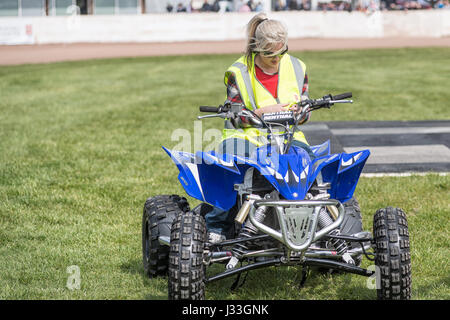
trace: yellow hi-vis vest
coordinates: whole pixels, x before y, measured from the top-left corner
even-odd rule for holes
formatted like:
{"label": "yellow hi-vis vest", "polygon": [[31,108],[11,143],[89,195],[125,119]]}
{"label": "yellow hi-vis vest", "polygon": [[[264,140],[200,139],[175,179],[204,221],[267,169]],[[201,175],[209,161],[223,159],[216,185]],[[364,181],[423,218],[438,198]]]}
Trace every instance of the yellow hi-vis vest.
{"label": "yellow hi-vis vest", "polygon": [[[252,56],[252,61],[250,69],[247,64],[247,57],[243,56],[232,65],[228,69],[225,73],[224,82],[228,86],[228,78],[232,73],[235,77],[237,86],[244,104],[248,109],[252,110],[276,104],[292,103],[300,101],[301,93],[302,92],[306,68],[305,64],[295,57],[285,54],[280,61],[278,73],[278,77],[277,98],[274,98],[270,92],[262,85],[256,77],[254,60],[256,55],[255,52]],[[244,128],[242,129],[223,129],[223,140],[230,138],[237,138],[246,139],[259,146],[263,144],[257,138],[265,133],[255,128]],[[293,138],[307,144],[306,138],[302,132],[296,131]]]}

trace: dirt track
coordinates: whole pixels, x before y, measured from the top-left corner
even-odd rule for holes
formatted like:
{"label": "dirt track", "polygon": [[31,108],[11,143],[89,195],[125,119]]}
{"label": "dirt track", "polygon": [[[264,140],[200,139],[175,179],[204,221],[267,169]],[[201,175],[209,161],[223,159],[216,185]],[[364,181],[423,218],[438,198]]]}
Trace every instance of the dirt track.
{"label": "dirt track", "polygon": [[[156,43],[141,43],[101,44],[97,43],[93,44],[86,43],[72,44],[34,45],[0,46],[0,65],[12,65],[32,63],[44,63],[102,58],[134,57],[168,55],[193,54],[240,53],[244,51],[245,41],[200,42]],[[371,39],[319,39],[308,38],[304,39],[289,39],[289,49],[293,51],[300,51],[346,49],[383,48],[418,47],[450,47],[450,38],[393,38]]]}

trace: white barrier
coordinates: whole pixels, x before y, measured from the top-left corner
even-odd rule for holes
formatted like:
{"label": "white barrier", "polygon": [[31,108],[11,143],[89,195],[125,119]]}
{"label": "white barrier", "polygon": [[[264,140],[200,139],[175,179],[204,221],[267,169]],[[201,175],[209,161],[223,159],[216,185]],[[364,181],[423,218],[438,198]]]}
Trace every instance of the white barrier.
{"label": "white barrier", "polygon": [[[239,40],[245,38],[245,26],[254,13],[179,13],[175,14],[155,14],[107,16],[4,17],[0,18],[0,44],[30,44],[77,43],[82,42],[86,43],[145,42],[159,42]],[[311,12],[297,11],[271,12],[269,17],[283,21],[287,25],[290,38],[364,38],[401,37],[450,37],[450,10],[421,10],[404,12],[377,12],[370,14],[359,12]]]}

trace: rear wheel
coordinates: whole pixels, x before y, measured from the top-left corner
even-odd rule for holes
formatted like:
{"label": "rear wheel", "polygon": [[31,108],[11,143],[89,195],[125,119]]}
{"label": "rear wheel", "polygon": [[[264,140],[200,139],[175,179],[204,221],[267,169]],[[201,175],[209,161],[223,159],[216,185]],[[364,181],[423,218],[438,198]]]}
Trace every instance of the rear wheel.
{"label": "rear wheel", "polygon": [[169,246],[160,244],[158,237],[165,237],[170,238],[171,227],[173,220],[180,214],[190,209],[188,203],[185,198],[174,195],[159,195],[146,200],[144,207],[142,222],[142,236],[143,262],[145,273],[150,277],[163,276],[167,274],[168,266]]}
{"label": "rear wheel", "polygon": [[170,242],[169,268],[168,285],[169,300],[200,300],[205,298],[205,270],[203,260],[204,244],[206,240],[206,224],[204,218],[191,212],[188,212],[182,215],[179,215],[173,223]]}
{"label": "rear wheel", "polygon": [[373,230],[376,248],[376,258],[375,262],[378,270],[379,282],[379,288],[377,288],[378,299],[387,300],[401,299],[404,300],[411,298],[411,264],[409,234],[406,216],[402,209],[396,208],[388,207],[377,211],[374,217]]}

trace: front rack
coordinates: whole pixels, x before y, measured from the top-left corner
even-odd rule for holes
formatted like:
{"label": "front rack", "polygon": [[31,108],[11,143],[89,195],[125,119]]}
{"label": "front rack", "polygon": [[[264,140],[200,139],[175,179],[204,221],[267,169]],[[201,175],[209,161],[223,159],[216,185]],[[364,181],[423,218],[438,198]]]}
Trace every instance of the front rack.
{"label": "front rack", "polygon": [[[256,200],[250,209],[249,216],[251,223],[260,231],[267,234],[286,245],[290,250],[297,251],[304,251],[309,247],[311,243],[318,240],[324,236],[329,232],[339,227],[344,219],[345,215],[345,210],[342,204],[338,200],[332,199],[326,200],[281,200],[277,201],[269,200]],[[273,207],[277,214],[281,232],[277,231],[258,221],[255,217],[255,211],[262,206]],[[323,206],[331,207],[332,206],[336,207],[339,213],[335,221],[331,224],[323,228],[316,232],[320,211]]]}

